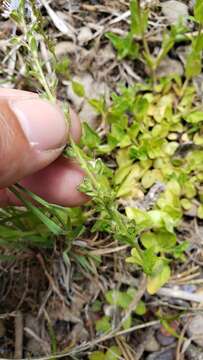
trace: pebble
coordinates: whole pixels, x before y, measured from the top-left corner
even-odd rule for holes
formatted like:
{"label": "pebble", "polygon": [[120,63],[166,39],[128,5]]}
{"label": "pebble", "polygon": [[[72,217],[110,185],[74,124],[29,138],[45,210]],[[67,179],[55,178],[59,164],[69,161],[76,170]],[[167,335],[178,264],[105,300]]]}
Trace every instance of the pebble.
{"label": "pebble", "polygon": [[167,58],[163,59],[159,66],[157,67],[156,74],[158,78],[164,77],[172,74],[176,74],[180,76],[184,75],[183,74],[183,67],[180,61],[166,57]]}
{"label": "pebble", "polygon": [[172,132],[168,134],[168,139],[171,140],[177,140],[179,136],[177,133],[172,133]]}
{"label": "pebble", "polygon": [[160,348],[159,344],[156,339],[154,335],[152,335],[148,340],[145,346],[145,351],[150,352],[157,352]]}
{"label": "pebble", "polygon": [[187,331],[188,336],[192,338],[192,341],[198,345],[202,348],[203,348],[203,314],[196,314],[198,315],[194,316],[189,324]]}
{"label": "pebble", "polygon": [[168,346],[174,343],[176,340],[174,336],[169,336],[171,335],[167,336],[163,335],[160,331],[157,331],[156,335],[156,339],[157,339],[160,345],[164,346]]}
{"label": "pebble", "polygon": [[80,46],[81,46],[91,40],[93,36],[92,32],[89,27],[84,26],[84,27],[81,28],[79,33],[78,36],[78,42]]}
{"label": "pebble", "polygon": [[27,355],[31,354],[35,356],[40,356],[44,355],[44,351],[41,344],[36,340],[33,338],[31,339],[29,339],[26,346]]}
{"label": "pebble", "polygon": [[157,352],[156,352],[147,356],[146,359],[147,360],[174,360],[175,356],[174,350],[172,349],[166,349],[168,350]]}
{"label": "pebble", "polygon": [[177,24],[180,19],[181,18],[183,19],[181,20],[185,23],[187,22],[187,18],[189,14],[188,11],[188,6],[185,4],[179,1],[174,0],[170,0],[162,3],[162,11],[164,15],[168,21],[169,24],[172,25]]}
{"label": "pebble", "polygon": [[188,360],[203,360],[203,354],[202,349],[200,349],[195,346],[191,344],[187,349],[186,351],[186,355]]}
{"label": "pebble", "polygon": [[55,51],[57,58],[61,57],[65,55],[72,54],[78,51],[78,47],[71,41],[61,41],[56,44]]}

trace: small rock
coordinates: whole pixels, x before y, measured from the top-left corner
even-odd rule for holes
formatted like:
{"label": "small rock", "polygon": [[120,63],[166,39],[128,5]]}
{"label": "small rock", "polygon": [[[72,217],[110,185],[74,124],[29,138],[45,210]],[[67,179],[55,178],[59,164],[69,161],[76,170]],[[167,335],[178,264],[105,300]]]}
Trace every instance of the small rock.
{"label": "small rock", "polygon": [[183,68],[180,62],[177,60],[172,59],[168,57],[166,57],[160,64],[157,69],[156,72],[157,77],[159,78],[167,76],[172,74],[176,74],[180,76],[184,75],[183,74]]}
{"label": "small rock", "polygon": [[181,286],[181,290],[185,291],[189,293],[195,293],[197,291],[197,287],[195,285],[191,284],[186,284]]}
{"label": "small rock", "polygon": [[192,341],[194,342],[198,345],[203,348],[203,314],[199,314],[195,316],[194,316],[189,324],[187,331],[188,336],[190,336]]}
{"label": "small rock", "polygon": [[91,30],[90,29],[90,28],[85,26],[81,28],[79,33],[78,36],[78,42],[80,46],[81,44],[81,46],[91,40],[93,35]]}
{"label": "small rock", "polygon": [[28,343],[27,341],[26,350],[27,354],[31,354],[35,356],[42,356],[44,355],[44,351],[42,346],[40,342],[39,342],[33,338],[31,339],[29,339]]}
{"label": "small rock", "polygon": [[191,344],[187,349],[186,351],[186,355],[188,360],[203,360],[203,354],[202,349],[200,349],[195,346]]}
{"label": "small rock", "polygon": [[160,345],[164,346],[168,346],[172,344],[176,341],[175,337],[171,336],[167,336],[163,335],[160,331],[157,331],[156,336],[156,338],[160,344]]}
{"label": "small rock", "polygon": [[174,141],[174,140],[178,140],[179,135],[177,134],[179,133],[172,133],[172,132],[168,134],[168,139]]}
{"label": "small rock", "polygon": [[76,52],[78,48],[72,41],[63,41],[58,43],[57,43],[55,47],[55,51],[57,58],[58,58],[67,54],[72,54]]}
{"label": "small rock", "polygon": [[174,0],[168,0],[170,1],[163,2],[162,5],[162,11],[164,15],[167,19],[169,24],[172,25],[177,24],[180,19],[181,18],[184,23],[186,23],[188,15],[189,15],[187,5],[181,2]]}
{"label": "small rock", "polygon": [[0,320],[0,337],[1,337],[5,336],[6,330],[4,323],[4,322],[1,318]]}
{"label": "small rock", "polygon": [[105,65],[106,64],[110,61],[115,59],[115,53],[111,44],[107,44],[105,47],[101,47],[98,52],[95,60],[99,68]]}
{"label": "small rock", "polygon": [[174,358],[175,354],[173,349],[166,349],[168,350],[157,352],[156,352],[147,356],[146,359],[147,360],[174,360]]}
{"label": "small rock", "polygon": [[154,335],[152,335],[148,340],[145,346],[145,351],[150,352],[157,352],[160,348],[160,347]]}

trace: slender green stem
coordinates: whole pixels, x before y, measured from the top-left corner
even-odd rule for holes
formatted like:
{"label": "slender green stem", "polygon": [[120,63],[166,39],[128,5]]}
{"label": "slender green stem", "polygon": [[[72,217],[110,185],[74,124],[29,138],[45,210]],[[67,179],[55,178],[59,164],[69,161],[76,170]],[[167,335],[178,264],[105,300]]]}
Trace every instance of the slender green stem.
{"label": "slender green stem", "polygon": [[39,55],[34,54],[32,55],[36,55],[34,57],[35,66],[38,72],[39,76],[39,78],[40,82],[44,89],[49,100],[53,103],[57,102],[56,101],[56,98],[52,93],[49,86],[43,71],[41,67],[40,62],[38,56]]}

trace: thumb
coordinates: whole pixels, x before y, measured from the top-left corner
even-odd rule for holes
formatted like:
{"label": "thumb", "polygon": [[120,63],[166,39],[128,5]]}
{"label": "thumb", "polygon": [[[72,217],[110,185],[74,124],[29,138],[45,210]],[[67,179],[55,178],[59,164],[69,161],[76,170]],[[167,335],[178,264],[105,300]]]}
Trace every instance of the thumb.
{"label": "thumb", "polygon": [[59,107],[39,98],[34,94],[30,93],[29,95],[22,92],[22,96],[2,96],[0,91],[0,188],[8,186],[12,184],[26,176],[38,171],[52,162],[60,155],[67,141],[68,132],[68,128],[62,112]]}

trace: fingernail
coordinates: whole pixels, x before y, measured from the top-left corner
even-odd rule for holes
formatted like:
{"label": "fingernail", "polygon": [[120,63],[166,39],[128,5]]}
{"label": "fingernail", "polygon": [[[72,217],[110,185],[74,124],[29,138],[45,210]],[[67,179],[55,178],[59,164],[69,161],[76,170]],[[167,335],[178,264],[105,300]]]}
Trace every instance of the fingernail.
{"label": "fingernail", "polygon": [[62,112],[59,107],[52,104],[46,100],[38,99],[32,98],[34,99],[13,100],[9,102],[10,107],[16,116],[31,146],[41,151],[50,150],[56,149],[65,145],[67,138],[67,132],[68,128]]}

